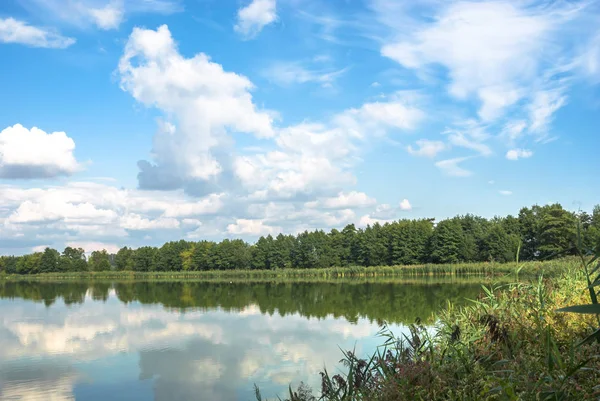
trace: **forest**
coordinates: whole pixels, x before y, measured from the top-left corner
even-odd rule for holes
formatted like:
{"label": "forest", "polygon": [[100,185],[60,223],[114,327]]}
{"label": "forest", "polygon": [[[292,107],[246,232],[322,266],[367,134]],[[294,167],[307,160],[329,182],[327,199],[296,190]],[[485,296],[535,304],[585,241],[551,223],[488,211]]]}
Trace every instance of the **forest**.
{"label": "forest", "polygon": [[109,254],[106,250],[94,251],[87,257],[84,249],[68,247],[61,253],[52,248],[22,256],[0,256],[0,274],[31,274],[61,272],[106,271],[110,270],[144,272],[261,269],[269,270],[287,268],[309,269],[330,267],[435,264],[446,264],[472,262],[500,262],[515,261],[518,249],[520,260],[545,260],[569,255],[577,238],[581,237],[586,249],[600,249],[600,205],[596,205],[591,213],[567,211],[559,203],[521,208],[517,216],[496,217],[489,219],[468,214],[438,221],[434,219],[400,220],[383,224],[378,223],[357,229],[353,223],[340,230],[303,232],[296,235],[283,235],[260,237],[254,245],[239,239],[225,239],[220,242],[206,241],[192,242],[183,240],[168,242],[160,247],[145,246],[135,249],[123,247],[115,254]]}

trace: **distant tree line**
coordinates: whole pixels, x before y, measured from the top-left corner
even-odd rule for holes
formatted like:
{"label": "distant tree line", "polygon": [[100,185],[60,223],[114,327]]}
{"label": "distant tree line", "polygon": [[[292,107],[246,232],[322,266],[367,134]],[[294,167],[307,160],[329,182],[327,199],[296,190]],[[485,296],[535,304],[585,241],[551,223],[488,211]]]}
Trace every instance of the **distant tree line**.
{"label": "distant tree line", "polygon": [[260,237],[254,245],[239,239],[226,239],[220,242],[207,241],[193,242],[183,240],[168,242],[159,248],[146,246],[135,249],[123,247],[115,254],[110,254],[105,250],[92,252],[87,259],[83,249],[68,247],[61,253],[48,247],[42,252],[19,256],[0,256],[0,272],[11,274],[33,274],[38,273],[121,270],[126,271],[187,271],[249,269],[324,268],[335,266],[350,266],[405,265],[431,263],[449,263],[493,261],[500,262],[513,261],[519,248],[521,260],[540,260],[572,254],[579,235],[586,249],[600,248],[600,205],[595,206],[592,213],[567,211],[559,204],[522,208],[517,216],[496,217],[487,219],[469,214],[446,219],[435,224],[435,219],[401,220],[383,224],[378,223],[357,229],[353,223],[340,230],[304,232],[297,235],[283,235]]}

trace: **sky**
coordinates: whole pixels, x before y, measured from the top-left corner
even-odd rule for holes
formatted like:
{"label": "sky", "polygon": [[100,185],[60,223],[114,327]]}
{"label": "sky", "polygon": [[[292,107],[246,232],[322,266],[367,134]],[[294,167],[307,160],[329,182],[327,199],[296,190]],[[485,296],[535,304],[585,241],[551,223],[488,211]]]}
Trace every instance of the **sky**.
{"label": "sky", "polygon": [[600,201],[600,1],[571,1],[338,0],[2,0],[0,10],[0,254],[23,254],[49,247],[81,246],[88,251],[103,249],[114,252],[122,246],[162,245],[165,241],[240,238],[253,242],[261,235],[358,226],[407,218],[445,218],[468,212],[486,217],[519,213],[520,207],[558,202],[570,210],[589,210]]}

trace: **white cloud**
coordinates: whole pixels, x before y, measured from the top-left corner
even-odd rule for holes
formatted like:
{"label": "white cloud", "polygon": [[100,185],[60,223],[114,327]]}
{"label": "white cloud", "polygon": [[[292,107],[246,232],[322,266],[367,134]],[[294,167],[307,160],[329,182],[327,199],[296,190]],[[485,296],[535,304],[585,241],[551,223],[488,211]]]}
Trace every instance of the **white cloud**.
{"label": "white cloud", "polygon": [[399,100],[389,100],[391,101],[366,103],[357,109],[350,109],[337,116],[337,121],[340,125],[345,127],[362,136],[367,133],[376,134],[383,132],[387,129],[397,129],[410,130],[415,128],[425,117],[424,113],[416,107]]}
{"label": "white cloud", "polygon": [[[382,38],[381,54],[395,61],[410,71],[410,78],[415,77],[435,91],[440,83],[445,85],[450,96],[462,102],[452,102],[452,109],[443,104],[441,108],[458,116],[450,125],[460,127],[448,137],[448,146],[469,148],[483,157],[494,153],[493,146],[500,138],[508,148],[522,146],[521,141],[527,136],[533,136],[537,142],[545,142],[557,137],[550,134],[553,117],[567,102],[568,88],[583,77],[597,82],[600,49],[597,29],[598,7],[587,1],[557,2],[549,0],[535,1],[517,1],[499,0],[430,2],[418,3],[378,0],[371,3],[379,22],[385,27],[388,35],[374,35]],[[472,118],[481,130],[489,130],[491,135],[478,139],[465,130],[460,121]]]}
{"label": "white cloud", "polygon": [[261,220],[241,219],[237,219],[235,223],[227,225],[227,232],[231,234],[240,235],[249,234],[247,235],[257,236],[273,234],[280,232],[281,228],[267,225]]}
{"label": "white cloud", "polygon": [[412,209],[412,207],[408,199],[404,199],[399,203],[400,210],[407,211],[413,210]]}
{"label": "white cloud", "polygon": [[339,192],[338,196],[323,199],[316,201],[307,202],[304,206],[311,208],[316,208],[318,207],[328,209],[336,209],[357,208],[375,205],[377,201],[363,192],[352,191],[348,193]]}
{"label": "white cloud", "polygon": [[330,87],[335,81],[338,78],[348,70],[347,68],[337,70],[329,68],[312,69],[299,62],[277,62],[267,68],[263,73],[266,78],[282,86],[294,84],[300,84],[312,82],[317,83],[324,87]]}
{"label": "white cloud", "polygon": [[418,156],[433,158],[439,153],[446,149],[446,145],[441,141],[435,141],[424,139],[415,141],[418,148],[413,148],[412,144],[407,147],[407,151],[411,154]]}
{"label": "white cloud", "polygon": [[505,156],[507,160],[515,160],[532,157],[533,153],[533,152],[529,150],[525,149],[521,149],[517,148],[518,149],[512,149],[507,152]]}
{"label": "white cloud", "polygon": [[247,189],[259,192],[262,198],[275,197],[291,198],[301,194],[338,193],[344,185],[354,184],[355,178],[349,170],[357,161],[361,146],[373,139],[387,135],[392,130],[412,130],[424,117],[424,113],[418,108],[407,103],[395,95],[391,100],[379,102],[367,103],[358,108],[353,108],[334,115],[328,123],[304,123],[280,129],[275,139],[278,149],[266,153],[250,155],[236,158],[234,165],[235,174]]}
{"label": "white cloud", "polygon": [[113,210],[97,208],[95,205],[87,202],[77,204],[69,202],[61,201],[59,197],[55,197],[51,195],[35,201],[30,200],[26,200],[7,218],[6,222],[19,224],[26,223],[41,223],[62,220],[68,223],[78,223],[84,221],[93,221],[96,223],[104,223],[109,222],[117,217],[117,213]]}
{"label": "white cloud", "polygon": [[223,208],[223,200],[224,194],[212,194],[198,201],[175,204],[171,205],[165,209],[164,215],[167,217],[174,217],[195,216],[199,215],[212,214],[216,213]]}
{"label": "white cloud", "polygon": [[[124,245],[141,244],[142,235],[135,232],[152,229],[154,241],[163,241],[184,237],[187,232],[199,228],[199,234],[212,235],[221,238],[226,222],[221,223],[219,215],[224,207],[222,195],[215,194],[202,198],[193,198],[186,195],[181,190],[168,192],[156,191],[127,190],[108,185],[88,182],[72,182],[66,185],[27,189],[8,185],[0,186],[0,197],[3,201],[0,210],[0,243],[9,238],[21,238],[21,242],[35,241],[28,247],[50,243],[59,250],[68,241],[94,241]],[[206,220],[206,224],[201,223],[199,218]]]}
{"label": "white cloud", "polygon": [[484,121],[491,121],[496,119],[502,115],[503,110],[517,103],[523,96],[523,92],[520,90],[512,88],[498,87],[484,87],[477,91],[478,95],[482,102],[482,106],[478,112],[479,117]]}
{"label": "white cloud", "polygon": [[234,30],[243,36],[248,39],[253,38],[258,35],[263,28],[277,20],[276,4],[276,0],[252,0],[250,4],[238,10],[236,26],[234,26]]}
{"label": "white cloud", "polygon": [[473,150],[477,152],[483,156],[488,156],[492,154],[492,152],[489,146],[481,142],[476,141],[469,138],[463,134],[459,132],[455,132],[449,135],[449,141],[452,145],[461,147]]}
{"label": "white cloud", "polygon": [[31,9],[35,12],[41,14],[46,18],[52,18],[75,26],[81,28],[85,28],[92,25],[104,30],[117,29],[125,19],[127,15],[143,13],[171,14],[182,10],[181,0],[71,0],[67,1],[63,0],[26,0],[32,5]]}
{"label": "white cloud", "polygon": [[76,42],[74,38],[66,37],[52,30],[44,28],[36,27],[27,24],[26,22],[17,20],[13,18],[0,18],[0,42],[7,43],[15,43],[22,44],[33,47],[52,48],[64,49],[72,45]]}
{"label": "white cloud", "polygon": [[584,74],[594,82],[600,82],[600,31],[591,39],[582,53],[577,59],[578,66],[582,69]]}
{"label": "white cloud", "polygon": [[214,185],[220,174],[230,169],[230,158],[228,149],[230,142],[229,132],[251,133],[258,137],[269,137],[274,135],[271,114],[256,109],[249,91],[253,88],[252,83],[244,76],[224,71],[221,65],[210,61],[207,55],[200,53],[191,58],[185,58],[180,54],[167,26],[163,25],[155,31],[135,28],[130,36],[119,64],[119,70],[122,88],[144,105],[158,108],[174,121],[160,124],[159,129],[154,138],[153,155],[155,164],[145,161],[139,163],[141,171],[139,176],[141,188],[169,189],[180,187],[196,187],[197,191],[206,192],[208,187]]}
{"label": "white cloud", "polygon": [[491,137],[487,132],[487,126],[473,119],[468,119],[456,124],[454,128],[449,128],[442,132],[442,134],[447,135],[449,144],[458,147],[460,147],[472,150],[483,156],[489,156],[493,153],[490,147],[485,142]]}
{"label": "white cloud", "polygon": [[459,166],[459,162],[460,163],[470,158],[468,157],[461,157],[439,161],[435,163],[435,164],[443,173],[450,176],[463,177],[471,176],[472,172],[463,168]]}
{"label": "white cloud", "polygon": [[490,180],[489,179],[488,184],[492,185],[496,183],[495,182],[494,180]]}
{"label": "white cloud", "polygon": [[120,225],[125,229],[132,230],[143,230],[166,229],[175,229],[180,227],[180,223],[177,219],[171,218],[160,218],[153,220],[146,218],[134,213],[131,213],[121,217]]}
{"label": "white cloud", "polygon": [[499,194],[506,196],[508,196],[512,195],[512,191],[506,190],[501,190],[500,189]]}
{"label": "white cloud", "polygon": [[98,242],[88,241],[70,241],[64,245],[75,248],[81,248],[85,250],[88,255],[95,251],[100,251],[105,250],[109,253],[116,254],[121,247],[120,245],[115,244]]}
{"label": "white cloud", "polygon": [[107,4],[101,8],[90,8],[88,11],[91,17],[99,28],[106,30],[117,29],[123,20],[124,18],[124,11],[123,4],[120,2],[114,1]]}
{"label": "white cloud", "polygon": [[357,225],[359,227],[365,227],[368,225],[372,226],[373,225],[377,223],[381,224],[382,225],[386,223],[390,223],[394,221],[391,219],[383,219],[375,218],[368,214],[361,217]]}
{"label": "white cloud", "polygon": [[519,138],[520,138],[527,128],[527,121],[521,120],[517,120],[515,121],[511,121],[507,123],[501,131],[501,135],[507,138],[509,143],[513,143]]}
{"label": "white cloud", "polygon": [[540,91],[535,94],[532,102],[529,106],[530,119],[531,121],[530,130],[535,133],[540,133],[544,135],[547,128],[551,121],[553,114],[566,103],[566,96],[562,95],[562,90],[560,87],[559,89]]}
{"label": "white cloud", "polygon": [[540,7],[528,9],[520,7],[520,3],[502,1],[490,2],[449,2],[447,6],[439,8],[436,15],[429,24],[416,24],[416,29],[408,29],[394,41],[385,45],[382,49],[382,54],[409,68],[418,69],[430,64],[441,64],[448,69],[451,81],[448,92],[461,100],[473,95],[477,96],[482,103],[479,114],[484,120],[491,120],[501,115],[503,110],[520,99],[523,92],[522,87],[535,78],[540,64],[540,56],[551,47],[544,45],[552,31],[560,21],[560,14],[549,12]]}
{"label": "white cloud", "polygon": [[30,130],[19,124],[6,128],[0,132],[0,178],[47,178],[65,175],[70,175],[81,169],[73,154],[75,147],[74,141],[63,132],[54,132],[49,134],[35,127]]}

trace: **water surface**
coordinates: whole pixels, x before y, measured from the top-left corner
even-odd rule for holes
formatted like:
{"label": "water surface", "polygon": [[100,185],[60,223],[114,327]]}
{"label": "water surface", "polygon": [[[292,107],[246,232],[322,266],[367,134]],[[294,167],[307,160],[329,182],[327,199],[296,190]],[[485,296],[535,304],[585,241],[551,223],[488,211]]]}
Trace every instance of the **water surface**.
{"label": "water surface", "polygon": [[120,282],[86,283],[0,282],[0,400],[153,400],[162,401],[191,400],[253,400],[253,383],[259,384],[264,396],[283,395],[289,383],[306,382],[318,391],[320,371],[325,367],[334,372],[341,357],[340,349],[355,349],[360,356],[372,352],[381,341],[376,335],[383,320],[398,335],[418,317],[427,323],[432,323],[432,314],[449,300],[458,304],[477,295],[481,286],[477,283],[443,282],[400,283],[380,282],[207,283],[182,281],[178,282]]}

